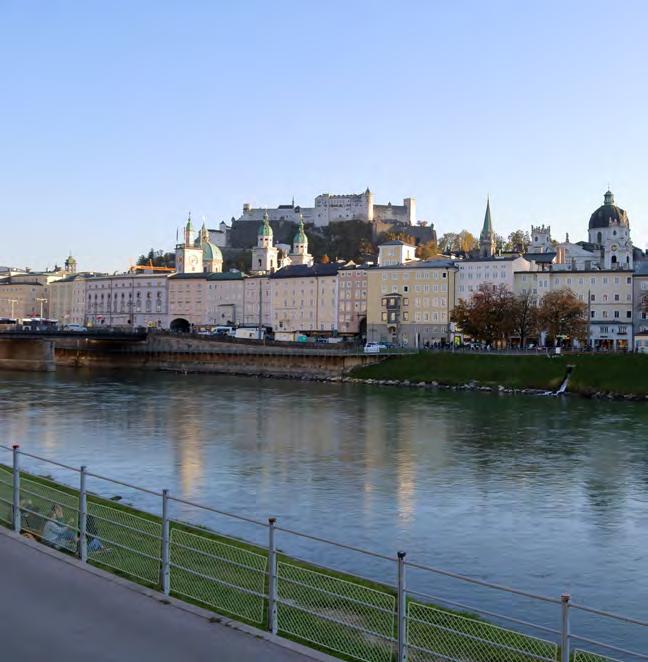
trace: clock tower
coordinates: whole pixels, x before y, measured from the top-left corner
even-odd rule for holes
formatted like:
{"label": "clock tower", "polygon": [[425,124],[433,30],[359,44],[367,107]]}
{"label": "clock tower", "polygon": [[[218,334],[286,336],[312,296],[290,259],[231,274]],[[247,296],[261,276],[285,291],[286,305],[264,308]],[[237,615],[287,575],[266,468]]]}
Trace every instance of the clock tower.
{"label": "clock tower", "polygon": [[184,242],[176,244],[176,257],[175,259],[176,273],[203,273],[203,251],[200,246],[196,247],[194,244],[194,233],[190,213],[184,231]]}

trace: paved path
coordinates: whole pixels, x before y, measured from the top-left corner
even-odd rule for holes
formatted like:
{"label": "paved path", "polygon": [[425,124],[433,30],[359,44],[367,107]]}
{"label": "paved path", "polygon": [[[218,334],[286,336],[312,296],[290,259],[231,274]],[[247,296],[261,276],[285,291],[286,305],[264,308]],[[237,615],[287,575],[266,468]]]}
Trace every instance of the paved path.
{"label": "paved path", "polygon": [[0,532],[0,659],[7,662],[148,662],[189,662],[211,660],[220,662],[256,660],[267,662],[303,662],[312,658],[224,625],[210,622],[204,618],[129,588],[124,581],[87,571],[74,561],[63,560],[56,554],[15,537],[5,530]]}

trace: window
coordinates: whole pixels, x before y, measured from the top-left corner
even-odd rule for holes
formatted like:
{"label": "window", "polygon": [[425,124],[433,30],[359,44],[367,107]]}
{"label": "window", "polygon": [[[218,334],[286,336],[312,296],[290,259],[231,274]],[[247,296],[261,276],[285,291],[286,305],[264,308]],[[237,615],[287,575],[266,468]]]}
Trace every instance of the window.
{"label": "window", "polygon": [[403,292],[406,293],[409,291],[409,287],[406,285],[404,285],[403,288]]}
{"label": "window", "polygon": [[619,318],[620,316],[620,314],[618,310],[615,310],[614,312],[614,316],[615,318]]}
{"label": "window", "polygon": [[382,321],[387,321],[387,313],[383,311],[381,317]]}

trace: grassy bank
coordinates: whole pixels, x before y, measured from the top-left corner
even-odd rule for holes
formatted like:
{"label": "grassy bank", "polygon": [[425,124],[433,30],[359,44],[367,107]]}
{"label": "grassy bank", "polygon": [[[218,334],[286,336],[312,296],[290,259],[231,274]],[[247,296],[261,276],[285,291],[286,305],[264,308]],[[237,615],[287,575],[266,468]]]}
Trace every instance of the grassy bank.
{"label": "grassy bank", "polygon": [[[281,635],[348,660],[391,662],[393,658],[392,640],[396,638],[396,592],[390,586],[300,561],[280,552],[278,556],[278,622]],[[202,528],[171,520],[170,527],[170,573],[171,595],[214,611],[263,628],[268,626],[268,606],[267,549]],[[443,608],[408,598],[410,644],[446,656],[460,656],[468,662],[490,662],[506,649],[508,662],[524,662],[532,654],[556,660],[557,645],[496,626],[474,615]],[[88,554],[88,561],[106,570],[159,590],[161,521],[157,516],[89,493],[87,501],[88,512],[95,520],[94,536],[102,541],[102,548]],[[62,506],[65,524],[76,531],[78,519],[78,490],[52,480],[21,471],[21,510],[46,514],[54,503]],[[12,472],[10,467],[0,465],[0,525],[11,525]],[[33,529],[25,519],[22,531],[40,539],[40,531]],[[76,555],[76,540],[70,539],[65,551]]]}
{"label": "grassy bank", "polygon": [[355,370],[351,376],[365,379],[437,382],[450,385],[460,385],[475,381],[484,386],[503,386],[511,388],[555,389],[559,386],[569,364],[576,366],[569,384],[569,391],[587,395],[602,393],[648,395],[648,355],[625,354],[611,355],[578,354],[566,356],[524,355],[516,356],[492,354],[488,355],[478,354],[421,352],[417,354],[391,358],[382,363]]}

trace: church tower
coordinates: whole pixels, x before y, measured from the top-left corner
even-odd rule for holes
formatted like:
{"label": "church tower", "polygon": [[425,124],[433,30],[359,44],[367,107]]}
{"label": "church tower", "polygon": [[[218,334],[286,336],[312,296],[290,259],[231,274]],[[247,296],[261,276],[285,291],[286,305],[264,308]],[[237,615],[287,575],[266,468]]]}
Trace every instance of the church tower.
{"label": "church tower", "polygon": [[527,250],[530,253],[544,253],[555,252],[551,238],[551,231],[550,226],[545,227],[544,224],[538,227],[531,226],[531,240]]}
{"label": "church tower", "polygon": [[613,193],[609,189],[604,196],[604,204],[592,213],[589,223],[589,240],[600,251],[602,268],[609,270],[614,269],[629,270],[633,269],[633,246],[630,235],[629,221],[627,213],[624,209],[616,206]]}
{"label": "church tower", "polygon": [[492,225],[490,206],[490,202],[488,197],[483,227],[480,236],[480,258],[486,258],[494,256],[496,247],[496,240]]}
{"label": "church tower", "polygon": [[70,252],[68,257],[65,262],[65,272],[72,274],[76,273],[77,267],[77,262]]}
{"label": "church tower", "polygon": [[190,212],[188,218],[184,231],[184,242],[176,244],[176,259],[175,264],[177,273],[197,273],[203,271],[203,252],[201,246],[195,246],[194,241],[194,234]]}
{"label": "church tower", "polygon": [[259,227],[257,238],[257,246],[252,249],[252,273],[270,273],[274,271],[278,268],[278,249],[273,244],[273,231],[270,225],[267,209],[264,215],[263,220]]}
{"label": "church tower", "polygon": [[313,257],[308,252],[308,239],[305,233],[304,228],[303,215],[300,213],[300,220],[298,230],[293,239],[293,249],[290,255],[290,265],[303,264],[311,267],[313,263]]}

